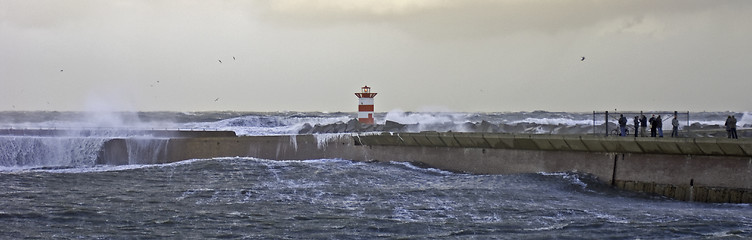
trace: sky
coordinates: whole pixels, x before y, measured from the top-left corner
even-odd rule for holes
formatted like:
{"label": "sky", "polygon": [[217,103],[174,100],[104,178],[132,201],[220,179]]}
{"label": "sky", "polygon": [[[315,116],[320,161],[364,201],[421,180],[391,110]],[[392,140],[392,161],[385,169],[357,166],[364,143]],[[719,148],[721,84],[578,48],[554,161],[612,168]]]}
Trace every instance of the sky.
{"label": "sky", "polygon": [[0,0],[0,111],[292,111],[357,112],[356,92],[366,84],[376,93],[375,106],[376,112],[407,111],[503,112],[539,110],[585,112],[610,110],[745,111],[752,111],[752,1],[639,0],[623,1],[601,0],[222,0],[211,1],[195,0]]}

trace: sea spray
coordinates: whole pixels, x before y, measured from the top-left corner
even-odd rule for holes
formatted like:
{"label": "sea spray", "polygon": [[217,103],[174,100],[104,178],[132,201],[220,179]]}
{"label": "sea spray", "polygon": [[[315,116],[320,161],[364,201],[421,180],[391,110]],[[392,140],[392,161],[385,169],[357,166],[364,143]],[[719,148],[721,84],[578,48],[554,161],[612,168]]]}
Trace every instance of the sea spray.
{"label": "sea spray", "polygon": [[166,158],[166,152],[168,142],[169,144],[169,139],[165,138],[152,138],[137,137],[133,138],[127,138],[126,143],[128,155],[128,164],[154,164],[159,163]]}
{"label": "sea spray", "polygon": [[297,152],[298,148],[297,139],[297,135],[290,135],[290,142],[293,146],[296,152]]}
{"label": "sea spray", "polygon": [[405,112],[398,109],[388,112],[384,118],[387,120],[397,122],[403,124],[434,124],[438,125],[449,124],[461,124],[469,121],[468,118],[468,114],[464,113],[438,112]]}
{"label": "sea spray", "polygon": [[352,117],[340,114],[338,115],[325,114],[332,116],[327,117],[314,115],[294,116],[288,116],[285,114],[276,115],[264,114],[254,115],[249,115],[220,120],[213,122],[206,122],[186,123],[182,127],[194,129],[218,130],[233,131],[239,136],[279,135],[292,135],[296,134],[306,125],[314,125],[318,124],[325,125],[348,120]]}
{"label": "sea spray", "polygon": [[348,133],[334,133],[330,134],[316,134],[312,135],[316,138],[317,142],[317,145],[318,149],[326,149],[327,145],[331,142],[340,139],[341,137],[348,136],[352,136],[352,134]]}
{"label": "sea spray", "polygon": [[[586,119],[582,120],[567,118],[528,118],[521,120],[509,121],[508,124],[511,124],[532,123],[544,125],[589,125],[593,123],[592,119]],[[604,121],[600,120],[596,120],[596,124],[603,124]]]}
{"label": "sea spray", "polygon": [[748,112],[744,112],[742,116],[740,118],[737,123],[737,127],[741,127],[745,128],[752,127],[752,113]]}
{"label": "sea spray", "polygon": [[7,167],[27,167],[50,166],[90,166],[95,164],[98,154],[107,138],[60,137],[20,136],[0,136],[0,144],[3,148],[0,152],[0,166]]}

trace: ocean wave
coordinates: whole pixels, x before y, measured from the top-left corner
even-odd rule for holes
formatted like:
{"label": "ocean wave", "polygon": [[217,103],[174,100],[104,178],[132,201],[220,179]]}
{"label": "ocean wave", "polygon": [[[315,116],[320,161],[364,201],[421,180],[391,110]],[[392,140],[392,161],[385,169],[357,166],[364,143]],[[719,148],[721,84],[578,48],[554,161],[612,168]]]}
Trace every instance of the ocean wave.
{"label": "ocean wave", "polygon": [[456,173],[439,169],[429,167],[425,166],[419,166],[415,165],[415,163],[399,161],[390,161],[389,164],[400,166],[415,171],[427,173],[431,173],[443,175],[455,175]]}
{"label": "ocean wave", "polygon": [[[355,119],[356,113],[296,112],[159,112],[113,113],[102,116],[83,112],[0,112],[0,128],[25,129],[95,129],[104,130],[111,129],[113,133],[121,130],[144,129],[170,129],[215,130],[232,131],[241,136],[262,135],[284,135],[353,132],[419,132],[424,131],[451,132],[490,132],[536,134],[591,134],[602,131],[606,123],[603,113],[553,112],[538,111],[526,112],[482,113],[478,112],[407,112],[396,109],[388,112],[375,114],[376,127],[368,129],[339,129]],[[680,113],[680,128],[703,129],[722,128],[728,115],[737,116],[739,129],[752,127],[752,115],[748,112],[737,113],[727,112],[704,112],[688,113]],[[391,129],[377,128],[391,123],[402,125],[403,129]],[[609,129],[616,129],[617,119],[613,117],[608,122]],[[665,118],[664,126],[670,125],[670,118]],[[631,115],[627,114],[630,121],[631,127]],[[646,116],[650,116],[651,112],[646,112]],[[319,127],[313,131],[305,131]]]}
{"label": "ocean wave", "polygon": [[586,189],[589,185],[583,181],[581,176],[579,174],[568,172],[540,172],[537,174],[544,176],[554,176],[559,177],[569,183],[575,186],[579,186],[582,189]]}
{"label": "ocean wave", "polygon": [[52,173],[86,173],[109,172],[115,172],[146,168],[157,167],[157,165],[147,164],[133,164],[129,165],[103,165],[81,166],[29,166],[7,167],[0,167],[0,172],[13,173],[33,173],[37,172]]}

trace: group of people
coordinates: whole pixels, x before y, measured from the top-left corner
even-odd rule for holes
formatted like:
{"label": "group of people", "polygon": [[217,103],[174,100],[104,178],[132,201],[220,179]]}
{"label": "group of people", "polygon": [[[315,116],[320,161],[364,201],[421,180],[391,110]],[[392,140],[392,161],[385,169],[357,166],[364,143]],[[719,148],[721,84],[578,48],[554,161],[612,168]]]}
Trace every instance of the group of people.
{"label": "group of people", "polygon": [[[656,116],[653,114],[649,120],[643,113],[641,116],[636,116],[633,118],[634,130],[634,137],[638,137],[638,133],[637,129],[639,129],[639,137],[646,137],[646,131],[649,124],[651,131],[650,136],[653,137],[663,137],[663,121],[660,115]],[[620,136],[626,136],[627,118],[621,113],[619,120]],[[678,137],[678,129],[679,123],[676,112],[673,117],[672,124],[672,130],[671,137]]]}
{"label": "group of people", "polygon": [[725,127],[727,132],[727,137],[730,138],[734,139],[738,139],[736,128],[737,121],[734,115],[729,115],[725,123]]}

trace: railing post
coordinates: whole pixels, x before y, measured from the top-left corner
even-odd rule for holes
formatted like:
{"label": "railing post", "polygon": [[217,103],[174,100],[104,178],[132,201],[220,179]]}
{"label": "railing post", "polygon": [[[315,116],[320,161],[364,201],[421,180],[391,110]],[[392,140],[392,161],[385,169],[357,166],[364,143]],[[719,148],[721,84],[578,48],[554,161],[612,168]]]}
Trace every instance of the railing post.
{"label": "railing post", "polygon": [[592,130],[592,134],[595,136],[597,136],[596,127],[595,128],[596,123],[595,125],[596,119],[596,111],[593,111],[593,115]]}
{"label": "railing post", "polygon": [[687,123],[685,127],[687,133],[687,137],[689,137],[691,132],[689,131],[691,131],[689,127],[690,123],[690,115],[689,117],[690,112],[688,110],[687,113]]}
{"label": "railing post", "polygon": [[608,128],[609,112],[607,111],[605,111],[605,136],[608,137],[608,132],[609,134]]}

